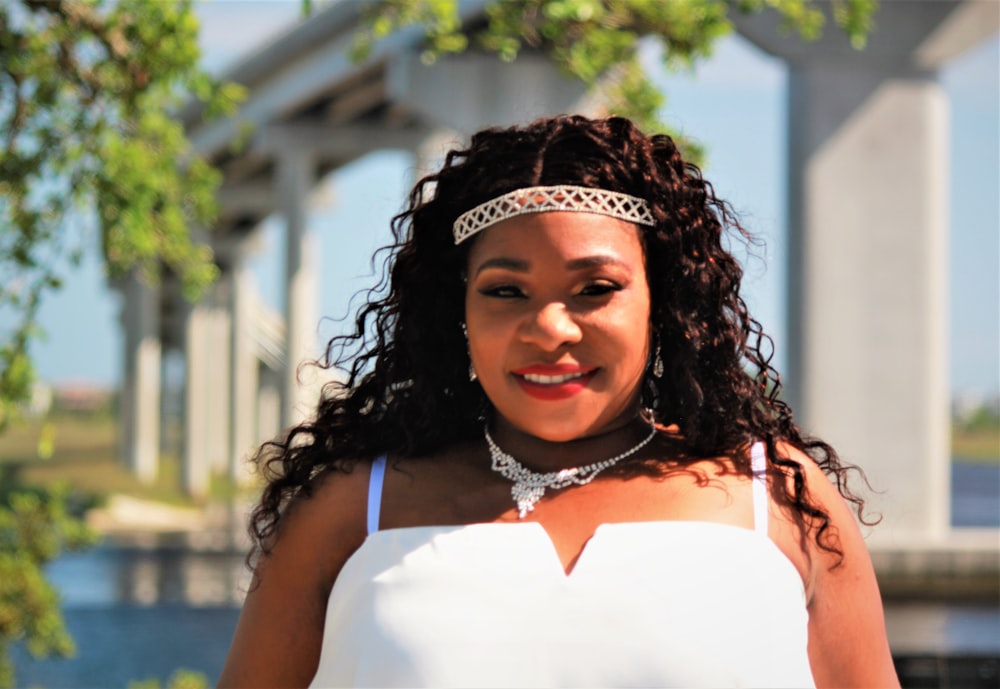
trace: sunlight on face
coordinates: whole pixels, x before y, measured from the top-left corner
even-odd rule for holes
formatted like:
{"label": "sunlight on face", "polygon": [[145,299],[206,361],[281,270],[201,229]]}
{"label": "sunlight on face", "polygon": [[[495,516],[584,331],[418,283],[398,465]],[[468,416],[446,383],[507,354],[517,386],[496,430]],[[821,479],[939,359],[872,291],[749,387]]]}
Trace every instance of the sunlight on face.
{"label": "sunlight on face", "polygon": [[469,253],[466,316],[471,355],[481,385],[499,414],[498,423],[509,423],[521,431],[546,440],[563,441],[605,432],[630,421],[637,412],[640,386],[648,355],[650,304],[643,249],[635,225],[601,215],[571,212],[551,212],[514,217],[483,231]]}

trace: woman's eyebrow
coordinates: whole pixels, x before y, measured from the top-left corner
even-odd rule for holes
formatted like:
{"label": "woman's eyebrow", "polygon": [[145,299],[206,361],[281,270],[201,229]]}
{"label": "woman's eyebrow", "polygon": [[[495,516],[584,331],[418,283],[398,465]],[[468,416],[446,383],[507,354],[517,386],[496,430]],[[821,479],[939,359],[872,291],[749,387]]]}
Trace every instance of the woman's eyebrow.
{"label": "woman's eyebrow", "polygon": [[505,257],[496,257],[487,260],[480,264],[476,270],[476,275],[489,268],[499,268],[519,272],[529,272],[530,266],[528,262],[524,260]]}
{"label": "woman's eyebrow", "polygon": [[619,258],[608,254],[599,254],[596,255],[578,258],[567,262],[566,267],[571,270],[579,270],[605,266],[612,265],[624,268],[628,268],[627,264]]}
{"label": "woman's eyebrow", "polygon": [[[566,268],[570,270],[582,270],[611,265],[627,268],[627,264],[615,256],[604,254],[589,256],[573,259],[566,263]],[[529,272],[530,268],[529,262],[525,260],[506,257],[497,257],[486,260],[477,267],[476,275],[489,268],[496,268],[505,269],[517,272]]]}

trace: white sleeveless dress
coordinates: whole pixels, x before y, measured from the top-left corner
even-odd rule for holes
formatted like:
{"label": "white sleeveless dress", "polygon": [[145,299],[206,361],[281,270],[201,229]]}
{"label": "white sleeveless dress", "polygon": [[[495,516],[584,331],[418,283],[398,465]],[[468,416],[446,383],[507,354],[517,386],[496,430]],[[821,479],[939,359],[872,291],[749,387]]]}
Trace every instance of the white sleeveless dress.
{"label": "white sleeveless dress", "polygon": [[767,495],[763,477],[763,445],[754,444],[755,530],[713,523],[673,521],[600,524],[567,576],[546,530],[536,522],[378,529],[384,457],[374,463],[369,493],[369,533],[363,544],[346,562],[330,594],[319,666],[311,687],[815,687],[807,655],[808,616],[802,580],[796,568],[767,536]]}

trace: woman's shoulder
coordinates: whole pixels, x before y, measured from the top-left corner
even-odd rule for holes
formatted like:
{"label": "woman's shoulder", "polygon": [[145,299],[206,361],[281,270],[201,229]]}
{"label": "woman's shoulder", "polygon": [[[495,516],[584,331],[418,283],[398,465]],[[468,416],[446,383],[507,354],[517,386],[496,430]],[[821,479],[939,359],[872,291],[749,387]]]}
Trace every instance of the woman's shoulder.
{"label": "woman's shoulder", "polygon": [[[809,502],[826,514],[826,519],[810,519],[806,520],[807,538],[798,538],[795,546],[805,555],[808,571],[806,579],[810,626],[809,652],[812,668],[818,686],[898,686],[886,637],[882,605],[874,569],[857,520],[842,492],[838,476],[832,476],[806,452],[789,443],[778,443],[778,452],[800,465],[805,492]],[[817,538],[817,530],[825,530],[824,538]]]}
{"label": "woman's shoulder", "polygon": [[[775,444],[778,459],[791,460],[797,467],[806,495],[811,503],[826,512],[832,526],[845,519],[853,525],[854,519],[842,493],[836,477],[831,475],[807,452],[789,441],[780,440]],[[779,465],[780,473],[784,474],[790,491],[796,479],[796,472],[786,465]]]}
{"label": "woman's shoulder", "polygon": [[318,587],[321,595],[328,590],[343,564],[364,540],[367,534],[366,514],[372,459],[353,459],[340,461],[318,474],[292,498],[282,515],[276,531],[258,565],[258,572],[266,576],[267,570],[280,563],[281,569],[302,569],[314,578],[313,584]]}
{"label": "woman's shoulder", "polygon": [[290,501],[283,518],[290,525],[328,525],[332,528],[338,524],[349,529],[357,527],[364,529],[368,492],[372,468],[377,458],[352,458],[337,461],[315,475]]}
{"label": "woman's shoulder", "polygon": [[826,516],[820,517],[794,510],[780,498],[773,503],[772,511],[778,518],[776,540],[785,541],[788,550],[800,551],[802,560],[805,564],[807,588],[811,596],[830,575],[839,576],[844,572],[870,568],[870,559],[857,521],[834,476],[829,475],[815,459],[802,449],[789,442],[780,441],[775,445],[779,458],[791,460],[799,467],[798,478],[790,467],[779,465],[779,479],[772,478],[772,489],[774,480],[785,480],[786,495],[793,495],[795,482],[801,481],[802,489],[800,495],[813,508]]}
{"label": "woman's shoulder", "polygon": [[255,564],[253,581],[247,595],[219,686],[245,686],[306,685],[313,676],[320,650],[328,595],[343,565],[366,538],[365,514],[371,461],[341,462],[317,475],[299,491],[282,512],[275,532],[264,544]]}
{"label": "woman's shoulder", "polygon": [[[342,459],[327,467],[298,492],[282,515],[274,545],[292,543],[297,548],[313,543],[322,543],[331,563],[337,571],[342,563],[365,539],[369,530],[370,510],[392,513],[412,503],[415,508],[427,502],[435,503],[442,493],[454,492],[457,483],[466,482],[467,454],[462,447],[450,449],[418,457],[389,454],[372,458]],[[372,474],[378,464],[377,476]]]}

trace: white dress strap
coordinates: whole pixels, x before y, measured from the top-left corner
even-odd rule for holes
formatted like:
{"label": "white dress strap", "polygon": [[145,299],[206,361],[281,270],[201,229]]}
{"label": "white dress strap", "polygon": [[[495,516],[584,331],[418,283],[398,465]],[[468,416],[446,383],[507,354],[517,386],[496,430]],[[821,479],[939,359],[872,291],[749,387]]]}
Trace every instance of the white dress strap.
{"label": "white dress strap", "polygon": [[752,492],[754,515],[754,530],[766,537],[768,533],[768,511],[769,503],[767,485],[767,471],[766,447],[763,442],[759,441],[753,444],[751,448],[751,463],[753,475],[752,486]]}
{"label": "white dress strap", "polygon": [[372,462],[368,493],[367,506],[367,533],[371,534],[379,530],[380,515],[382,494],[386,462],[386,455],[381,455]]}

